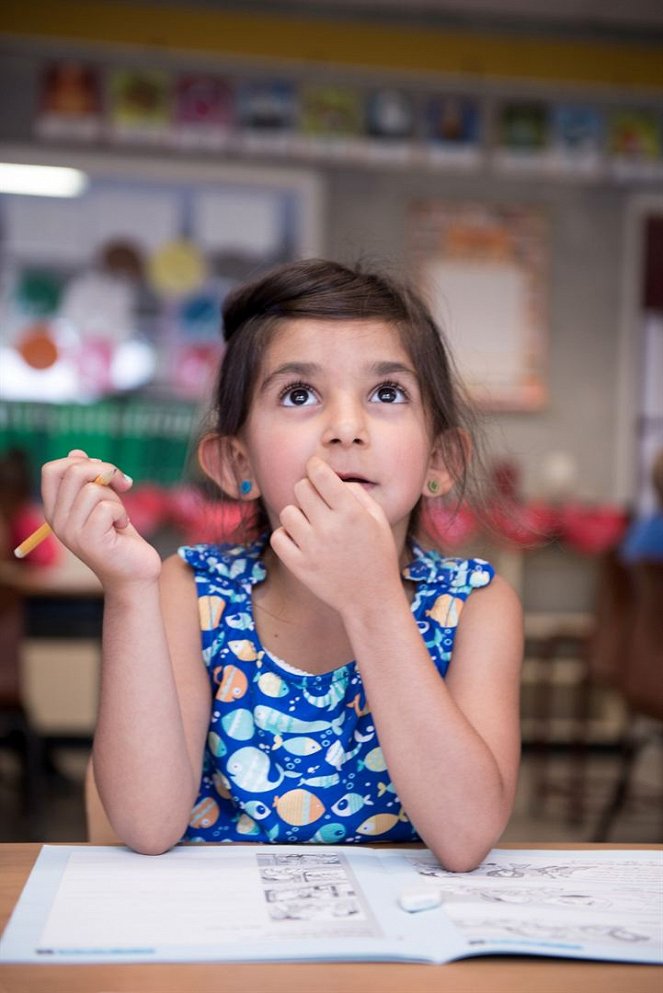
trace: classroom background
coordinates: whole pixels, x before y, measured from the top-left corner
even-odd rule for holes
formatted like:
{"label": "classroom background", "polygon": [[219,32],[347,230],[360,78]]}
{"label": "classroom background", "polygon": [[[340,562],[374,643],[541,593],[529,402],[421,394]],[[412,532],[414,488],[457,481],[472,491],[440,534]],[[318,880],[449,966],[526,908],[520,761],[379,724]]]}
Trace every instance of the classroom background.
{"label": "classroom background", "polygon": [[437,525],[451,554],[470,552],[490,558],[518,589],[526,611],[526,655],[523,674],[523,775],[508,840],[661,841],[663,775],[663,564],[648,563],[644,579],[621,561],[618,548],[631,521],[657,512],[650,467],[663,444],[663,7],[655,0],[597,3],[587,0],[361,0],[262,2],[26,2],[0,8],[0,797],[0,840],[80,841],[86,836],[82,781],[95,721],[101,604],[98,585],[54,543],[39,560],[13,561],[13,537],[38,515],[38,466],[75,446],[116,463],[137,480],[128,508],[135,524],[165,555],[190,538],[211,538],[230,521],[196,473],[191,444],[204,419],[212,369],[220,356],[219,313],[224,296],[236,282],[277,262],[312,255],[369,263],[414,280],[441,319],[485,425],[491,489],[497,495],[487,530],[469,506],[439,511]]}

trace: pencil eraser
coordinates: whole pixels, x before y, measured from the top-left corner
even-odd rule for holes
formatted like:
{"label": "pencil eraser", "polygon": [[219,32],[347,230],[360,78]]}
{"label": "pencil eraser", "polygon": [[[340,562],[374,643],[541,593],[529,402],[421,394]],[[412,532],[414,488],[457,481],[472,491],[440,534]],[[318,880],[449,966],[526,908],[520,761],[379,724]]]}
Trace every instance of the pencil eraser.
{"label": "pencil eraser", "polygon": [[401,908],[409,913],[413,913],[431,909],[439,906],[442,902],[441,894],[436,889],[412,888],[401,891],[398,901]]}

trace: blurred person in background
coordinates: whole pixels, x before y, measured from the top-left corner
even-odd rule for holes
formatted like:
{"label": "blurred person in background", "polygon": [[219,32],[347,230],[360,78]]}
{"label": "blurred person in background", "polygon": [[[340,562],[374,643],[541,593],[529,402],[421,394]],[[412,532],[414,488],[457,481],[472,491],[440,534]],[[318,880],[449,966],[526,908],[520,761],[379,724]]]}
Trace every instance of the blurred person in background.
{"label": "blurred person in background", "polygon": [[643,517],[637,518],[632,522],[626,534],[621,547],[621,557],[628,565],[643,560],[658,560],[663,561],[663,447],[654,459],[651,471],[651,479],[658,506],[653,513]]}

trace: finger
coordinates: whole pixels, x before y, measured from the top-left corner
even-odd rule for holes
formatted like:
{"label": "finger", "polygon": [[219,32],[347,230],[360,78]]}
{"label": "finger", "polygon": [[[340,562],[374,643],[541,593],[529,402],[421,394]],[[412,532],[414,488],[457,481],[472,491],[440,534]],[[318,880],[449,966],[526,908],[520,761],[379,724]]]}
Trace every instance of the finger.
{"label": "finger", "polygon": [[[115,477],[117,470],[112,466],[101,463],[93,463],[90,459],[71,464],[62,476],[52,511],[52,523],[57,533],[72,535],[76,529],[84,527],[91,512],[102,500],[108,500],[111,494],[111,501],[122,507],[120,499],[108,485]],[[101,467],[102,471],[90,479],[90,474]]]}
{"label": "finger", "polygon": [[328,464],[318,457],[312,457],[306,465],[307,477],[315,489],[328,505],[333,508],[338,505],[339,500],[343,499],[346,485]]}
{"label": "finger", "polygon": [[296,502],[308,520],[313,524],[319,521],[324,514],[328,512],[330,508],[324,499],[313,485],[310,479],[306,478],[297,482],[294,487],[294,494]]}
{"label": "finger", "polygon": [[360,483],[350,482],[345,484],[346,491],[350,493],[371,515],[377,519],[382,520],[384,516],[382,509],[379,505]]}
{"label": "finger", "polygon": [[297,556],[301,554],[298,548],[284,527],[279,527],[272,532],[269,539],[272,549],[277,556],[288,568],[293,569],[297,560]]}
{"label": "finger", "polygon": [[280,513],[280,521],[282,526],[293,543],[294,543],[300,548],[311,530],[311,525],[300,508],[293,505],[287,505]]}

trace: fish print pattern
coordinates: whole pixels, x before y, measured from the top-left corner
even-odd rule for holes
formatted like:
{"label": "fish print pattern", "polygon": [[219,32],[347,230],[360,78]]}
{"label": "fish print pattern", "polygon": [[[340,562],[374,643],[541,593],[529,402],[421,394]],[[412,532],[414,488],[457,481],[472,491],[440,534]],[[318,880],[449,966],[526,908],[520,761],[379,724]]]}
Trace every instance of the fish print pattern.
{"label": "fish print pattern", "polygon": [[[391,782],[356,663],[351,662],[323,675],[309,674],[276,659],[260,644],[253,617],[252,588],[266,577],[261,556],[268,540],[264,537],[250,546],[186,546],[178,551],[194,572],[201,620],[202,658],[210,680],[210,719],[200,787],[183,840],[206,842],[244,841],[323,844],[415,841],[419,838]],[[456,627],[464,604],[471,592],[489,584],[495,572],[485,560],[448,558],[414,544],[412,560],[402,573],[415,587],[411,608],[423,639],[442,678],[450,663]]]}

